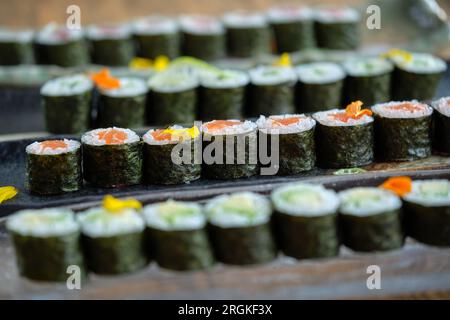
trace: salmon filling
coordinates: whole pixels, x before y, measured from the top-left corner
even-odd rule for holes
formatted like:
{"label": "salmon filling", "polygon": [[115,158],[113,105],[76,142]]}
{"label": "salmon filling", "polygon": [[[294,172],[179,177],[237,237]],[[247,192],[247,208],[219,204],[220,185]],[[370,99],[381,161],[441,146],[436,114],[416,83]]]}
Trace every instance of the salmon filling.
{"label": "salmon filling", "polygon": [[238,125],[242,124],[242,122],[237,120],[216,120],[209,123],[205,124],[206,129],[211,132],[215,132],[220,130],[226,127],[229,127]]}
{"label": "salmon filling", "polygon": [[272,127],[281,127],[299,123],[302,119],[299,117],[289,117],[291,118],[276,119],[270,118],[270,119],[272,122]]}
{"label": "salmon filling", "polygon": [[98,132],[97,135],[99,140],[103,140],[106,144],[110,145],[123,144],[128,137],[126,133],[122,131],[112,128],[114,129],[109,129]]}
{"label": "salmon filling", "polygon": [[421,105],[409,103],[403,103],[389,107],[390,109],[394,110],[411,112],[415,112],[424,110],[425,108]]}
{"label": "salmon filling", "polygon": [[59,148],[61,148],[66,149],[68,146],[66,142],[62,140],[47,140],[49,141],[44,141],[40,143],[42,150],[49,149],[55,150]]}

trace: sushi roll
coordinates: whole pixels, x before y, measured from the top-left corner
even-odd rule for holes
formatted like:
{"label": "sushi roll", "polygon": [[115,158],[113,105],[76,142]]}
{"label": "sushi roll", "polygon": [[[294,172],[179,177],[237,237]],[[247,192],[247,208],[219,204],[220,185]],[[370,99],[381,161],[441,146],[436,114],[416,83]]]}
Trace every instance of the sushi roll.
{"label": "sushi roll", "polygon": [[26,147],[27,160],[26,165],[26,186],[29,191],[34,194],[45,195],[51,195],[77,191],[82,187],[81,160],[81,146],[78,141],[65,139],[63,140],[50,140],[39,142],[34,142]]}
{"label": "sushi roll", "polygon": [[295,69],[298,79],[296,87],[296,95],[295,99],[298,112],[313,112],[329,110],[336,106],[340,105],[342,100],[342,93],[345,77],[345,73],[341,67],[337,64],[329,62],[317,62],[315,63],[311,63],[299,65]]}
{"label": "sushi roll", "polygon": [[250,104],[248,112],[249,116],[258,116],[263,115],[268,116],[274,114],[285,114],[294,113],[295,110],[294,91],[296,80],[296,75],[292,68],[286,67],[266,66],[263,66],[250,70],[251,87],[250,88]]}
{"label": "sushi roll", "polygon": [[16,259],[20,275],[33,280],[42,281],[65,282],[70,275],[66,272],[69,266],[78,266],[85,277],[85,269],[83,257],[80,244],[80,229],[74,217],[73,212],[67,209],[42,209],[40,210],[26,210],[20,211],[11,216],[7,219],[6,226],[11,238],[15,249]]}
{"label": "sushi roll", "polygon": [[242,71],[228,70],[223,70],[219,72],[210,72],[201,76],[200,82],[199,99],[200,119],[204,121],[209,121],[213,119],[241,119],[243,116],[246,98],[246,90],[249,80],[248,74]]}
{"label": "sushi roll", "polygon": [[[267,150],[267,154],[278,151],[279,160],[278,171],[278,175],[294,175],[304,171],[310,170],[314,168],[316,159],[315,152],[314,131],[316,123],[313,119],[304,115],[285,115],[265,117],[261,116],[256,123],[259,129],[259,148],[263,147],[261,144],[266,141],[265,146]],[[279,150],[271,150],[272,143]],[[260,167],[264,167],[264,163],[260,163]],[[277,143],[271,140],[276,138]]]}
{"label": "sushi roll", "polygon": [[171,72],[169,72],[158,75],[150,79],[149,83],[150,91],[148,119],[149,123],[157,125],[180,124],[188,124],[193,123],[196,118],[198,79],[188,74]]}
{"label": "sushi roll", "polygon": [[433,99],[440,81],[442,78],[447,68],[445,61],[433,55],[424,53],[408,53],[405,55],[397,55],[392,58],[395,64],[395,68],[393,77],[392,98],[397,101],[416,99],[420,101]]}
{"label": "sushi roll", "polygon": [[205,207],[205,211],[209,224],[210,237],[217,259],[223,263],[237,265],[244,265],[264,263],[275,259],[277,255],[277,251],[272,232],[270,219],[272,213],[270,202],[263,196],[249,192],[242,192],[229,195],[221,195],[210,200]]}
{"label": "sushi roll", "polygon": [[319,48],[338,50],[353,50],[358,48],[360,44],[360,38],[361,34],[360,29],[360,15],[358,11],[349,7],[336,8],[338,7],[323,7],[316,10],[315,19],[315,32]]}
{"label": "sushi roll", "polygon": [[99,274],[120,274],[134,272],[146,266],[148,262],[144,237],[145,223],[140,214],[133,209],[123,209],[119,211],[111,212],[99,207],[90,209],[77,215],[81,228],[83,249],[88,268],[93,272]]}
{"label": "sushi roll", "polygon": [[68,29],[66,26],[53,24],[49,24],[37,33],[35,42],[37,61],[39,64],[50,65],[55,65],[63,67],[78,67],[87,65],[90,61],[87,44],[84,38],[84,31],[79,29],[75,30]]}
{"label": "sushi roll", "polygon": [[151,254],[160,267],[173,270],[195,270],[208,268],[214,263],[214,259],[212,249],[210,244],[206,227],[206,218],[200,205],[195,203],[169,200],[165,202],[147,206],[144,209],[143,215],[147,226],[146,232],[149,250]]}
{"label": "sushi roll", "polygon": [[259,56],[270,53],[271,47],[271,35],[270,28],[264,15],[258,13],[243,11],[233,11],[225,14],[223,20],[226,30],[228,54],[231,56],[236,57],[247,58]]}
{"label": "sushi roll", "polygon": [[120,83],[119,87],[115,89],[100,89],[99,92],[98,103],[97,126],[100,127],[108,127],[115,126],[129,128],[139,128],[144,126],[146,121],[146,117],[147,97],[148,87],[145,80],[138,78],[124,77],[118,79]]}
{"label": "sushi roll", "polygon": [[225,29],[220,20],[210,16],[192,15],[190,16],[182,16],[180,19],[180,26],[182,34],[182,51],[185,56],[191,56],[200,59],[210,61],[219,59],[225,57],[226,53],[226,44]]}
{"label": "sushi roll", "polygon": [[374,134],[373,125],[374,119],[372,118],[370,110],[358,108],[358,102],[350,104],[345,110],[334,109],[315,113],[312,117],[317,121],[316,134],[316,147],[318,163],[320,167],[327,168],[349,168],[363,166],[370,164],[374,161]]}
{"label": "sushi roll", "polygon": [[170,60],[179,56],[179,51],[180,43],[178,25],[175,20],[168,17],[155,15],[137,20],[133,25],[133,31],[137,46],[137,52],[139,57],[150,59],[154,59],[160,56],[167,56]]}
{"label": "sushi roll", "polygon": [[434,110],[433,115],[433,145],[436,150],[444,154],[450,154],[450,97],[445,97],[433,102],[432,106]]}
{"label": "sushi roll", "polygon": [[390,191],[374,187],[359,187],[346,190],[339,193],[341,204],[339,210],[339,222],[342,233],[342,240],[344,245],[356,251],[383,251],[396,249],[402,247],[404,238],[402,233],[401,222],[401,209],[402,203],[399,197]]}
{"label": "sushi roll", "polygon": [[[196,146],[200,151],[201,136],[198,127],[186,128],[176,125],[165,129],[151,129],[143,136],[144,146],[143,156],[144,158],[144,181],[149,184],[162,184],[167,185],[188,183],[196,180],[200,178],[201,170],[201,162],[196,160]],[[175,153],[180,156],[180,160],[172,158]],[[181,163],[177,163],[173,160],[179,160]],[[179,148],[179,152],[175,151]]]}
{"label": "sushi roll", "polygon": [[425,104],[414,101],[396,101],[373,106],[372,110],[375,116],[375,135],[376,151],[377,157],[384,161],[410,161],[428,157],[431,153],[431,130],[432,108]]}
{"label": "sushi roll", "polygon": [[3,28],[0,28],[0,66],[7,66],[25,64],[31,64],[34,62],[33,43],[33,31],[29,30],[15,30]]}
{"label": "sushi roll", "polygon": [[223,180],[249,177],[257,174],[258,169],[257,160],[257,125],[251,121],[229,120],[213,120],[202,125],[203,139],[203,158],[202,173],[206,178]]}
{"label": "sushi roll", "polygon": [[271,198],[274,209],[274,217],[273,217],[278,244],[282,252],[287,255],[298,259],[319,258],[337,256],[339,251],[339,243],[337,221],[337,211],[339,204],[339,199],[334,191],[325,189],[323,186],[300,183],[296,183],[283,186],[274,190],[271,195]]}
{"label": "sushi roll", "polygon": [[284,5],[279,5],[270,9],[267,14],[269,22],[272,28],[276,44],[277,53],[292,52],[299,51],[305,49],[311,48],[315,46],[314,24],[313,17],[314,13],[310,8],[299,5],[286,4]]}
{"label": "sushi roll", "polygon": [[128,65],[135,55],[134,50],[134,45],[132,41],[132,35],[130,26],[126,25],[96,25],[90,26],[87,30],[87,38],[91,44],[92,56],[92,61],[96,64],[111,66],[128,66]]}
{"label": "sushi roll", "polygon": [[364,101],[368,105],[372,105],[379,103],[390,101],[391,78],[394,67],[391,62],[385,59],[374,57],[366,57],[362,58],[353,58],[346,61],[342,64],[347,75],[345,82],[345,86],[344,103],[349,103],[353,101],[360,100]]}
{"label": "sushi roll", "polygon": [[85,180],[93,186],[106,188],[121,187],[138,184],[141,182],[142,170],[142,145],[139,137],[133,130],[112,127],[114,128],[99,129],[93,130],[86,133],[81,137],[83,153],[83,175]]}
{"label": "sushi roll", "polygon": [[91,119],[91,106],[93,86],[93,82],[87,76],[80,74],[75,74],[61,77],[50,80],[44,84],[40,91],[44,113],[45,122],[47,131],[54,134],[77,134],[87,130]]}

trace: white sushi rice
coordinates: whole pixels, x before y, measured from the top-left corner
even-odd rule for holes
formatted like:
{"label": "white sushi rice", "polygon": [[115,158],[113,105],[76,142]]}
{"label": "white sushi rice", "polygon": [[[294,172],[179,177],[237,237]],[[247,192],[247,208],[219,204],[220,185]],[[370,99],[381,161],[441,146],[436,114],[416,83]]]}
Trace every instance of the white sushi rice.
{"label": "white sushi rice", "polygon": [[120,87],[116,89],[102,89],[101,92],[104,95],[112,97],[133,97],[146,94],[148,91],[148,87],[145,80],[138,78],[123,77],[119,79]]}
{"label": "white sushi rice", "polygon": [[270,203],[264,196],[250,192],[243,192],[227,195],[222,195],[214,198],[207,203],[205,207],[205,212],[209,222],[213,225],[226,228],[241,227],[246,227],[260,225],[269,222],[271,214],[271,208]]}
{"label": "white sushi rice", "polygon": [[129,25],[125,24],[118,25],[112,24],[106,24],[104,25],[92,25],[87,28],[86,33],[87,38],[93,40],[126,39],[131,36],[131,29]]}
{"label": "white sushi rice", "polygon": [[342,67],[336,63],[326,62],[318,62],[314,63],[303,64],[296,67],[295,70],[299,81],[309,84],[324,84],[333,83],[341,80],[345,78],[345,73]]}
{"label": "white sushi rice", "polygon": [[11,42],[22,43],[31,42],[34,34],[32,30],[17,30],[4,28],[0,28],[0,42]]}
{"label": "white sushi rice", "polygon": [[81,226],[82,233],[92,238],[108,237],[132,233],[141,232],[145,229],[145,222],[139,213],[132,209],[125,209],[120,212],[109,212],[104,209],[99,207],[90,209],[77,215],[77,219]]}
{"label": "white sushi rice", "polygon": [[223,135],[242,134],[251,132],[256,130],[257,129],[257,125],[253,122],[248,120],[242,121],[235,119],[231,119],[226,121],[238,121],[241,123],[236,125],[231,126],[227,126],[221,129],[212,131],[207,128],[207,125],[212,122],[216,121],[216,120],[208,122],[202,125],[201,130],[201,131],[205,133],[213,136],[218,135]]}
{"label": "white sushi rice", "polygon": [[358,187],[346,190],[339,193],[339,198],[341,202],[339,211],[343,214],[358,216],[368,216],[380,214],[390,211],[401,209],[402,204],[401,199],[396,195],[394,193],[387,190],[375,187]]}
{"label": "white sushi rice", "polygon": [[343,62],[343,65],[345,72],[351,76],[359,77],[381,75],[392,71],[394,67],[392,63],[389,60],[377,57],[363,57],[359,58],[351,58]]}
{"label": "white sushi rice", "polygon": [[86,144],[96,146],[102,146],[107,144],[104,140],[99,139],[98,134],[103,131],[105,130],[109,130],[114,129],[123,132],[127,134],[127,138],[124,142],[124,144],[134,143],[140,141],[140,137],[133,131],[129,129],[127,129],[114,127],[112,128],[102,128],[89,131],[82,135],[82,136],[81,140],[83,144]]}
{"label": "white sushi rice", "polygon": [[[151,129],[145,133],[143,137],[143,141],[148,144],[153,145],[164,145],[169,143],[174,144],[176,144],[180,142],[180,140],[176,138],[177,139],[167,140],[155,140],[152,134],[154,132],[158,130],[156,129]],[[174,125],[169,127],[169,129],[176,130],[185,129],[189,129],[189,128],[177,125]]]}
{"label": "white sushi rice", "polygon": [[321,185],[317,185],[302,183],[295,183],[293,184],[289,184],[279,188],[272,192],[271,197],[272,202],[276,211],[295,216],[307,216],[311,217],[327,215],[336,213],[339,205],[339,199],[334,191],[325,188]]}
{"label": "white sushi rice", "polygon": [[179,18],[181,30],[187,33],[201,35],[208,35],[223,34],[225,33],[225,29],[220,19],[211,16],[201,15],[184,15]]}
{"label": "white sushi rice", "polygon": [[313,118],[318,122],[323,125],[328,126],[350,126],[361,125],[373,122],[374,120],[372,116],[365,115],[357,119],[350,118],[347,122],[344,122],[334,118],[333,115],[337,113],[345,113],[345,110],[339,109],[333,109],[331,110],[318,112],[313,114]]}
{"label": "white sushi rice", "polygon": [[[293,114],[289,115],[277,115],[268,117],[262,116],[256,121],[256,123],[261,131],[265,133],[276,133],[285,134],[294,133],[298,133],[310,130],[316,125],[316,121],[310,117],[306,116],[303,114]],[[276,120],[283,119],[296,118],[299,117],[300,121],[287,125],[282,126],[276,125]]]}
{"label": "white sushi rice", "polygon": [[417,180],[413,181],[412,186],[412,191],[404,196],[404,200],[424,206],[429,207],[446,206],[450,206],[450,181],[443,179],[432,179],[430,180]]}
{"label": "white sushi rice", "polygon": [[289,67],[265,66],[261,66],[250,70],[250,78],[253,85],[275,85],[284,83],[289,82],[295,82],[297,77],[293,69]]}
{"label": "white sushi rice", "polygon": [[243,10],[238,10],[236,11],[227,12],[223,16],[223,21],[226,27],[233,28],[261,28],[267,26],[267,21],[265,15],[260,13],[247,11]]}
{"label": "white sushi rice", "polygon": [[137,20],[132,24],[133,32],[138,35],[148,35],[169,34],[173,34],[178,32],[178,23],[173,19],[169,17],[157,15],[145,17]]}
{"label": "white sushi rice", "polygon": [[85,75],[81,74],[75,74],[56,78],[48,81],[43,85],[40,91],[41,95],[46,96],[54,96],[52,97],[67,96],[78,95],[86,92],[92,90],[94,85],[90,78]]}
{"label": "white sushi rice", "polygon": [[206,218],[202,211],[202,208],[199,204],[191,202],[181,202],[170,200],[152,205],[150,205],[145,207],[143,212],[144,220],[149,227],[165,231],[198,230],[204,228],[206,224]]}
{"label": "white sushi rice", "polygon": [[64,25],[59,25],[54,23],[50,23],[40,30],[37,34],[36,38],[36,42],[40,44],[53,45],[63,44],[82,39],[84,37],[84,33],[83,29],[69,29]]}
{"label": "white sushi rice", "polygon": [[43,155],[56,155],[60,154],[73,152],[80,148],[81,145],[80,142],[74,140],[64,139],[64,143],[66,143],[67,147],[65,148],[58,148],[54,149],[50,148],[45,148],[42,142],[35,142],[31,144],[26,147],[26,153],[28,154]]}
{"label": "white sushi rice", "polygon": [[249,81],[250,81],[249,77],[247,73],[243,71],[233,70],[222,70],[219,72],[206,72],[200,76],[200,82],[201,86],[208,88],[217,89],[222,89],[242,87],[248,85]]}
{"label": "white sushi rice", "polygon": [[9,231],[23,236],[27,236],[44,238],[51,237],[64,236],[79,231],[80,229],[72,211],[68,209],[62,209],[52,208],[54,209],[24,210],[20,211],[11,216],[7,219],[6,226]]}
{"label": "white sushi rice", "polygon": [[308,20],[312,19],[314,16],[314,11],[310,8],[305,6],[293,4],[283,4],[285,5],[280,5],[270,8],[267,12],[267,16],[269,21],[273,23],[283,23],[299,21]]}
{"label": "white sushi rice", "polygon": [[199,83],[197,77],[183,73],[169,72],[165,72],[157,75],[150,79],[148,83],[149,89],[157,92],[170,93],[184,91],[193,89],[197,87]]}
{"label": "white sushi rice", "polygon": [[[385,103],[375,105],[371,108],[374,113],[382,117],[399,119],[400,118],[417,118],[426,116],[430,116],[432,113],[432,108],[425,104],[419,103],[416,99],[411,101],[396,101]],[[421,108],[418,110],[412,111],[402,110],[398,110],[391,108],[404,103],[411,103]]]}
{"label": "white sushi rice", "polygon": [[392,57],[392,59],[397,66],[402,69],[409,72],[423,74],[437,73],[444,72],[447,68],[445,61],[437,57],[430,54],[424,53],[411,53],[412,59],[409,60],[400,55]]}
{"label": "white sushi rice", "polygon": [[342,7],[325,6],[316,8],[315,14],[315,18],[318,22],[325,23],[338,23],[357,22],[360,20],[360,16],[359,12],[355,9],[350,7]]}
{"label": "white sushi rice", "polygon": [[444,115],[448,117],[450,117],[450,96],[446,96],[448,97],[443,97],[438,100],[437,100],[432,103],[432,107],[439,112]]}

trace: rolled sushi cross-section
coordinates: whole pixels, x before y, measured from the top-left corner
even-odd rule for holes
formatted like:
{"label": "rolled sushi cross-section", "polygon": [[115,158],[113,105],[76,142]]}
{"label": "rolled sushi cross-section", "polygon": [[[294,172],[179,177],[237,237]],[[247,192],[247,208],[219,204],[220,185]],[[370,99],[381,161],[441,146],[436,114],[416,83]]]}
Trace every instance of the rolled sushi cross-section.
{"label": "rolled sushi cross-section", "polygon": [[376,105],[372,107],[375,117],[375,133],[376,153],[378,158],[385,161],[410,161],[427,157],[431,154],[431,128],[432,108],[425,104],[414,101],[397,101]]}
{"label": "rolled sushi cross-section", "polygon": [[4,66],[9,65],[32,64],[34,62],[33,43],[32,45],[33,37],[33,31],[29,30],[17,30],[2,28],[0,28],[0,65]]}
{"label": "rolled sushi cross-section", "polygon": [[337,211],[339,204],[338,197],[334,191],[325,189],[324,186],[299,183],[282,186],[271,193],[271,198],[274,208],[274,219],[276,235],[279,246],[283,253],[289,256],[299,259],[332,257],[338,255],[339,249],[339,243],[337,223]]}
{"label": "rolled sushi cross-section", "polygon": [[405,213],[404,216],[407,235],[421,242],[432,245],[439,246],[450,246],[450,180],[437,179],[435,180],[419,180],[413,181],[411,192],[403,196]]}
{"label": "rolled sushi cross-section", "polygon": [[248,113],[251,116],[258,116],[263,115],[267,116],[275,114],[285,114],[294,113],[295,109],[294,92],[295,85],[297,78],[293,69],[289,67],[266,66],[263,66],[250,70],[251,87],[250,88],[250,101]]}
{"label": "rolled sushi cross-section", "polygon": [[87,265],[90,270],[98,274],[119,274],[133,272],[143,268],[148,262],[148,258],[146,254],[144,233],[145,223],[140,214],[132,209],[125,209],[115,212],[111,212],[99,207],[78,214],[77,218],[81,226],[82,238],[82,243]]}
{"label": "rolled sushi cross-section", "polygon": [[296,104],[298,112],[314,112],[332,109],[333,107],[341,104],[342,98],[342,94],[345,76],[345,72],[343,71],[342,67],[337,64],[329,62],[318,62],[314,63],[311,63],[299,65],[295,69],[298,79],[296,90]]}
{"label": "rolled sushi cross-section", "polygon": [[149,184],[166,184],[164,185],[189,183],[200,178],[201,170],[201,162],[196,160],[196,146],[201,152],[201,135],[198,127],[186,128],[174,125],[166,129],[151,129],[143,136],[144,144],[144,181]]}
{"label": "rolled sushi cross-section", "polygon": [[39,142],[34,142],[26,147],[27,160],[26,165],[26,185],[28,190],[32,193],[42,195],[51,195],[60,194],[77,191],[82,187],[81,160],[81,152],[80,148],[81,144],[77,141],[64,139],[65,140],[50,140]]}
{"label": "rolled sushi cross-section", "polygon": [[90,78],[82,74],[77,74],[61,77],[46,82],[40,91],[44,112],[46,127],[47,131],[56,134],[75,134],[83,132],[87,130],[90,122],[91,114],[91,106],[93,83]]}
{"label": "rolled sushi cross-section", "polygon": [[273,260],[277,256],[277,251],[272,233],[270,220],[272,212],[270,202],[264,197],[255,193],[243,192],[243,193],[219,196],[210,200],[206,205],[205,210],[208,219],[211,239],[217,259],[223,263],[237,265],[243,265],[263,263]]}
{"label": "rolled sushi cross-section", "polygon": [[93,130],[86,133],[82,136],[83,158],[83,175],[85,180],[93,186],[106,188],[121,187],[140,184],[142,175],[142,147],[139,136],[130,129],[114,128],[99,129]]}
{"label": "rolled sushi cross-section", "polygon": [[450,96],[448,97],[444,97],[432,103],[432,106],[434,110],[433,117],[433,145],[435,149],[442,153],[446,154],[450,154]]}
{"label": "rolled sushi cross-section", "polygon": [[202,172],[203,176],[209,179],[216,179],[223,180],[249,177],[257,174],[258,169],[257,160],[257,125],[251,121],[229,120],[214,120],[203,124],[201,131],[203,132],[203,159]]}
{"label": "rolled sushi cross-section", "polygon": [[403,244],[403,235],[401,225],[401,209],[402,203],[399,197],[390,191],[374,187],[359,187],[346,190],[339,193],[341,204],[339,210],[339,222],[343,244],[355,251],[385,251],[400,248]]}
{"label": "rolled sushi cross-section", "polygon": [[148,87],[146,83],[143,79],[127,77],[118,78],[120,84],[118,88],[114,89],[99,89],[97,124],[100,127],[111,127],[113,126],[129,128],[139,128],[144,126],[146,121],[147,95],[148,91]]}
{"label": "rolled sushi cross-section", "polygon": [[149,251],[159,265],[164,268],[175,270],[195,270],[209,268],[214,262],[213,252],[210,244],[206,227],[206,218],[200,205],[195,203],[169,200],[165,202],[147,206],[144,209],[144,217],[147,227],[146,231]]}
{"label": "rolled sushi cross-section", "polygon": [[85,267],[80,244],[80,229],[71,210],[63,209],[42,209],[40,210],[24,210],[16,213],[8,218],[6,225],[7,229],[11,236],[15,251],[17,263],[20,275],[33,280],[59,282],[66,281],[70,275],[67,271],[70,266],[80,267],[81,275],[85,276]]}
{"label": "rolled sushi cross-section", "polygon": [[[315,150],[314,132],[316,121],[311,118],[304,115],[295,114],[293,115],[283,115],[266,117],[262,116],[256,122],[258,126],[260,135],[259,140],[259,148],[266,147],[267,155],[278,154],[279,160],[278,175],[293,175],[301,172],[310,170],[314,168],[316,159]],[[267,141],[265,145],[262,145],[262,141]],[[278,142],[274,141],[271,139],[278,139]],[[266,140],[263,140],[263,135],[265,135]],[[259,166],[263,167],[262,162]]]}

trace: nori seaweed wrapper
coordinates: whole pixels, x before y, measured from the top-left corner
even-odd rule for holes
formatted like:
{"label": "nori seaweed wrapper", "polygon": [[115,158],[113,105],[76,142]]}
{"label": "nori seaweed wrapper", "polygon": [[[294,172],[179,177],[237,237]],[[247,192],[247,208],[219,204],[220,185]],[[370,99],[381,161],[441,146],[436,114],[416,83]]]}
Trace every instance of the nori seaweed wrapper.
{"label": "nori seaweed wrapper", "polygon": [[124,39],[105,39],[91,40],[92,54],[92,61],[97,64],[109,66],[127,66],[134,57],[135,55],[133,41],[132,43],[131,39],[126,38]]}
{"label": "nori seaweed wrapper", "polygon": [[244,58],[258,56],[266,54],[270,52],[271,42],[270,36],[271,36],[269,27],[248,27],[250,28],[243,27],[241,28],[227,27],[227,33],[226,31],[228,53],[231,56]]}
{"label": "nori seaweed wrapper", "polygon": [[431,116],[426,116],[418,118],[407,118],[399,119],[382,117],[375,115],[374,129],[375,133],[375,151],[378,158],[384,161],[410,161],[427,157],[431,154]]}
{"label": "nori seaweed wrapper", "polygon": [[354,101],[360,100],[364,102],[365,105],[373,105],[378,103],[390,101],[391,79],[391,72],[380,74],[381,75],[363,76],[354,76],[348,75],[345,80],[344,99],[344,106]]}
{"label": "nori seaweed wrapper", "polygon": [[80,239],[80,234],[78,231],[62,236],[42,237],[26,236],[15,233],[12,233],[12,240],[15,249],[18,268],[21,275],[32,280],[62,282],[67,280],[71,276],[67,272],[67,268],[72,265],[79,266],[83,276],[85,276],[84,260],[81,252]]}
{"label": "nori seaweed wrapper", "polygon": [[37,56],[36,59],[39,64],[50,65],[55,65],[63,67],[78,67],[87,65],[90,61],[87,45],[84,39],[76,40],[67,43],[61,44],[54,44],[50,45],[37,43],[35,46],[35,51]]}
{"label": "nori seaweed wrapper", "polygon": [[158,34],[138,35],[140,34],[134,36],[137,43],[138,50],[137,51],[139,57],[150,59],[154,59],[159,56],[166,56],[170,59],[173,59],[179,56],[179,52],[180,42],[178,33],[168,33],[166,34]]}
{"label": "nori seaweed wrapper", "polygon": [[61,154],[51,155],[40,155],[27,153],[27,164],[26,187],[32,193],[42,195],[51,195],[77,191],[82,187],[81,158],[81,148],[79,148],[74,151]]}
{"label": "nori seaweed wrapper", "polygon": [[150,252],[160,267],[173,270],[196,270],[208,268],[213,265],[214,259],[211,247],[209,243],[208,235],[205,229],[168,231],[147,227],[146,233],[148,238]]}
{"label": "nori seaweed wrapper", "polygon": [[374,137],[373,122],[360,125],[348,126],[326,126],[317,122],[316,131],[316,145],[317,157],[319,166],[326,168],[348,168],[368,165],[374,161]]}
{"label": "nori seaweed wrapper", "polygon": [[343,244],[353,250],[366,252],[375,251],[386,251],[401,248],[404,242],[401,223],[400,209],[369,216],[361,216],[349,215],[340,213],[339,218],[339,226],[341,230],[341,235]]}
{"label": "nori seaweed wrapper", "polygon": [[217,260],[227,264],[242,265],[265,263],[275,259],[277,255],[277,251],[273,237],[270,223],[265,223],[254,226],[243,227],[223,228],[209,223],[210,236],[215,252]]}
{"label": "nori seaweed wrapper", "polygon": [[329,110],[341,105],[342,97],[342,92],[344,83],[343,79],[332,83],[316,84],[298,81],[296,87],[296,103],[298,112],[304,113],[307,112],[315,112]]}
{"label": "nori seaweed wrapper", "polygon": [[298,20],[300,21],[278,22],[272,22],[271,25],[276,43],[277,52],[280,53],[300,51],[301,50],[310,48],[315,47],[314,24],[311,20]]}
{"label": "nori seaweed wrapper", "polygon": [[34,63],[34,57],[33,46],[31,42],[10,42],[0,41],[0,65],[11,65],[30,64]]}
{"label": "nori seaweed wrapper", "polygon": [[200,119],[203,121],[208,121],[216,119],[242,119],[243,115],[246,97],[246,87],[244,86],[229,88],[210,88],[203,86],[199,89]]}
{"label": "nori seaweed wrapper", "polygon": [[147,95],[146,93],[130,97],[114,97],[99,93],[97,127],[109,127],[136,128],[144,127],[146,118],[145,116],[147,105]]}
{"label": "nori seaweed wrapper", "polygon": [[433,116],[433,145],[434,149],[442,153],[446,154],[450,154],[450,117],[446,116],[438,111],[434,109]]}
{"label": "nori seaweed wrapper", "polygon": [[327,49],[342,50],[353,50],[358,48],[360,44],[360,37],[359,22],[345,22],[327,23],[316,21],[315,26],[315,32],[317,40],[318,47]]}
{"label": "nori seaweed wrapper", "polygon": [[439,83],[445,72],[430,73],[426,74],[422,73],[414,73],[403,70],[397,66],[395,66],[392,83],[392,99],[398,101],[410,100],[415,99],[420,101],[431,100],[435,96]]}
{"label": "nori seaweed wrapper", "polygon": [[295,113],[294,89],[295,83],[291,81],[287,81],[279,84],[267,85],[260,85],[250,84],[250,103],[248,113],[250,116],[254,117],[262,115],[268,116],[272,115],[289,114]]}
{"label": "nori seaweed wrapper", "polygon": [[46,130],[54,134],[76,134],[81,133],[87,130],[89,126],[91,118],[91,109],[92,91],[86,91],[85,93],[68,96],[42,96],[43,106],[46,126]]}
{"label": "nori seaweed wrapper", "polygon": [[142,173],[142,142],[135,142],[119,145],[107,145],[99,146],[84,144],[82,145],[83,151],[83,171],[84,179],[90,184],[97,187],[103,187],[108,188],[128,186],[141,183]]}
{"label": "nori seaweed wrapper", "polygon": [[165,125],[193,123],[196,117],[197,97],[196,87],[192,89],[189,89],[180,91],[168,92],[162,92],[151,90],[150,93],[149,110],[147,114],[148,123],[159,125]]}
{"label": "nori seaweed wrapper", "polygon": [[97,237],[93,238],[85,235],[82,236],[82,242],[86,260],[89,269],[98,274],[117,274],[133,272],[138,270],[147,265],[148,261],[146,254],[144,233],[140,231],[136,232],[104,237]]}
{"label": "nori seaweed wrapper", "polygon": [[224,33],[220,34],[196,34],[185,32],[183,32],[183,55],[189,56],[208,61],[216,60],[225,57],[226,53],[226,39]]}

